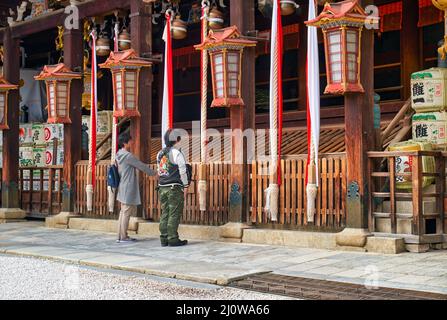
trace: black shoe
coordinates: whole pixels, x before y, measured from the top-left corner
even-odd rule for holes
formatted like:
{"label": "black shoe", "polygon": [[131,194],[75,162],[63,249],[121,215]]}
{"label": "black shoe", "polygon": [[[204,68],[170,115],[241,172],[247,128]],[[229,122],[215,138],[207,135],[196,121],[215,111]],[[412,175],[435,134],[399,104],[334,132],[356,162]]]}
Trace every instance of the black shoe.
{"label": "black shoe", "polygon": [[169,246],[174,247],[182,246],[187,245],[188,241],[186,240],[181,240],[180,239],[173,241],[169,241],[168,244]]}
{"label": "black shoe", "polygon": [[168,246],[168,242],[167,241],[165,242],[161,242],[161,246],[163,247],[167,247]]}

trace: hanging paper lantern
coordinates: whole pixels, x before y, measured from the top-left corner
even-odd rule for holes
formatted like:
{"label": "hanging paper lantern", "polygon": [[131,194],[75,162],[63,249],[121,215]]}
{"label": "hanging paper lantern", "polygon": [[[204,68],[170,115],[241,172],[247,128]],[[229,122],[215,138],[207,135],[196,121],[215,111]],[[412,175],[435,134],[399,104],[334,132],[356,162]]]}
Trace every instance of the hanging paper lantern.
{"label": "hanging paper lantern", "polygon": [[180,16],[177,16],[174,20],[171,27],[172,37],[177,40],[181,40],[186,38],[187,34],[187,23],[182,20],[181,20]]}
{"label": "hanging paper lantern", "polygon": [[43,70],[39,75],[34,78],[37,80],[41,80],[45,81],[47,94],[48,106],[48,123],[71,123],[69,111],[70,101],[70,95],[71,81],[75,79],[81,79],[81,73],[73,72],[62,63],[61,64],[45,66]]}
{"label": "hanging paper lantern", "polygon": [[214,98],[211,107],[227,107],[239,105],[240,106],[244,105],[241,92],[241,75],[243,51],[245,47],[252,47],[256,45],[256,41],[242,39],[241,35],[236,26],[229,27],[215,31],[211,30],[207,38],[199,45],[194,47],[199,50],[208,50],[211,59],[212,75],[212,79]]}
{"label": "hanging paper lantern", "polygon": [[5,80],[1,75],[0,78],[0,130],[4,130],[9,129],[7,121],[8,105],[8,99],[9,91],[18,89],[19,85],[14,85]]}
{"label": "hanging paper lantern", "polygon": [[138,57],[133,49],[128,50],[119,52],[111,52],[109,57],[106,62],[100,65],[101,68],[106,68],[111,69],[113,82],[114,102],[114,117],[136,117],[140,116],[138,103],[139,95],[139,76],[141,68],[146,67],[151,67],[153,63]]}
{"label": "hanging paper lantern", "polygon": [[360,82],[361,41],[361,35],[367,16],[362,7],[358,4],[358,0],[348,0],[336,3],[326,3],[322,12],[318,17],[313,20],[306,22],[306,25],[320,27],[323,31],[326,58],[327,86],[325,90],[325,94],[341,94],[358,92],[363,94],[364,90]]}

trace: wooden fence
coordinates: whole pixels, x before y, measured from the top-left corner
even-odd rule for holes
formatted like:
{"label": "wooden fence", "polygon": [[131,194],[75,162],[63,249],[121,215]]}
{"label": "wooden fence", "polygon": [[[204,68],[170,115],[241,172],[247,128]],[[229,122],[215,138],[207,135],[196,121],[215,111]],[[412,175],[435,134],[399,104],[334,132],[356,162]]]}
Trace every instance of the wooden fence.
{"label": "wooden fence", "polygon": [[[346,168],[345,153],[337,154],[321,155],[319,162],[320,173],[319,180],[319,186],[317,195],[316,212],[314,219],[314,225],[308,226],[312,228],[319,227],[317,228],[339,229],[344,227],[346,219],[345,203],[346,185]],[[301,156],[285,158],[281,162],[281,175],[280,198],[278,221],[270,226],[278,225],[282,225],[294,228],[308,227],[307,212],[307,197],[305,187],[306,167],[307,161],[305,156]],[[251,222],[255,224],[264,225],[270,224],[264,208],[265,200],[264,190],[268,187],[269,182],[268,169],[268,162],[258,162],[252,163],[251,174]]]}
{"label": "wooden fence", "polygon": [[45,216],[57,214],[61,211],[62,201],[63,166],[53,166],[49,167],[45,167],[19,168],[19,198],[20,208],[26,211],[29,215],[36,216]]}
{"label": "wooden fence", "polygon": [[[221,225],[228,222],[228,199],[230,187],[230,169],[231,165],[227,163],[212,163],[208,165],[207,171],[208,175],[207,188],[207,198],[208,208],[206,212],[201,212],[199,208],[199,202],[197,186],[198,186],[198,180],[199,164],[193,163],[193,178],[194,182],[191,186],[185,201],[185,206],[182,219],[182,223],[188,224],[211,225]],[[156,188],[158,181],[157,177],[146,177],[144,185],[144,206],[147,218],[155,221],[159,221],[161,213],[161,209]]]}
{"label": "wooden fence", "polygon": [[107,176],[107,168],[111,161],[99,161],[96,167],[96,183],[94,191],[93,208],[93,212],[88,212],[87,208],[86,189],[87,179],[88,161],[81,161],[77,163],[75,167],[76,181],[76,211],[80,214],[86,216],[95,216],[104,217],[115,216],[117,212],[111,214],[108,212],[108,208]]}
{"label": "wooden fence", "polygon": [[[307,227],[306,204],[306,193],[304,189],[306,161],[305,156],[297,156],[282,160],[283,181],[280,191],[280,214],[278,222],[269,225],[264,209],[264,191],[268,184],[268,176],[260,174],[262,169],[267,166],[267,162],[258,162],[247,166],[247,170],[250,174],[248,192],[251,210],[251,215],[248,222],[261,226],[272,227],[279,225],[286,228]],[[209,225],[222,225],[228,222],[231,164],[222,162],[208,164],[207,212],[200,212],[199,207],[197,184],[198,163],[193,163],[193,183],[186,198],[182,222],[186,224]],[[321,228],[338,229],[343,227],[345,223],[345,197],[346,191],[345,174],[346,170],[345,153],[322,155],[320,162],[320,186],[318,194],[317,214],[315,216],[315,223],[311,228],[317,227]],[[118,212],[117,207],[112,215],[108,212],[107,203],[107,192],[106,177],[108,161],[101,161],[97,166],[97,183],[95,191],[93,212],[87,212],[85,191],[88,161],[81,161],[76,166],[76,208],[79,213],[86,216],[116,217]],[[143,204],[143,218],[158,222],[161,214],[161,209],[156,189],[158,182],[158,178],[145,176],[143,180],[142,200]]]}

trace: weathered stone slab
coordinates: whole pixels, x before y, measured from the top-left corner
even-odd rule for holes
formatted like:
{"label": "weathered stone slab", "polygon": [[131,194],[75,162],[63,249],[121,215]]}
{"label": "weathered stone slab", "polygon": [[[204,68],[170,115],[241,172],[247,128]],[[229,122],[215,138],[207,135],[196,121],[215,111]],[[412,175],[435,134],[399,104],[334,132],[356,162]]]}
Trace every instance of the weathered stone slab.
{"label": "weathered stone slab", "polygon": [[24,210],[17,208],[0,208],[0,221],[4,220],[2,221],[12,220],[15,222],[22,220],[26,218],[26,213]]}
{"label": "weathered stone slab", "polygon": [[69,229],[83,230],[96,231],[110,233],[116,233],[118,229],[118,221],[116,220],[97,219],[81,218],[70,218],[69,221]]}
{"label": "weathered stone slab", "polygon": [[[205,226],[187,225],[181,224],[179,227],[179,234],[182,239],[212,240],[216,240],[220,239],[220,228],[213,226]],[[138,225],[138,234],[141,235],[151,237],[156,237],[158,238],[160,234],[159,229],[159,223],[143,222],[142,224],[141,221]]]}
{"label": "weathered stone slab", "polygon": [[282,230],[252,229],[245,229],[242,238],[243,243],[248,243],[272,245],[291,246],[314,248],[335,249],[336,245],[334,233],[309,232]]}
{"label": "weathered stone slab", "polygon": [[402,238],[380,237],[375,236],[373,237],[368,237],[367,242],[365,247],[368,252],[371,252],[387,254],[398,254],[406,251],[405,246],[405,240]]}

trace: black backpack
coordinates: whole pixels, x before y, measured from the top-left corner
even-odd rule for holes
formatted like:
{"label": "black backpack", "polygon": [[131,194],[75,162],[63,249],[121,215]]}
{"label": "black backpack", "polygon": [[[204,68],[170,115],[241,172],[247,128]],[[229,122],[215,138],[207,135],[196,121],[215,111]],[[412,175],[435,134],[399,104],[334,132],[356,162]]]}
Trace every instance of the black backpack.
{"label": "black backpack", "polygon": [[186,164],[186,172],[188,181],[188,185],[190,185],[193,180],[192,179],[192,166],[190,164]]}

